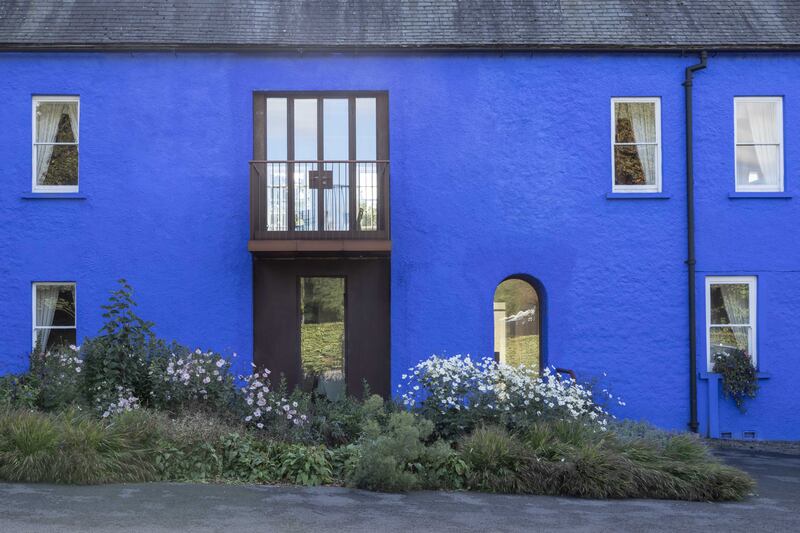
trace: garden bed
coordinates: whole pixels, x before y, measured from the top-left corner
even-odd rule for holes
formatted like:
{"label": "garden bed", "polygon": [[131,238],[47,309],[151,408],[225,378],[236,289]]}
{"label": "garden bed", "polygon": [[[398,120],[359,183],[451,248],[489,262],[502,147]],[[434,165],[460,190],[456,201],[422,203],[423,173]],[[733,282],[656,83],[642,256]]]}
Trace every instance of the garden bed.
{"label": "garden bed", "polygon": [[105,309],[108,322],[99,336],[81,345],[32,356],[30,372],[0,378],[0,481],[84,484],[164,480],[175,481],[318,485],[343,485],[381,491],[405,491],[419,489],[462,490],[600,498],[657,498],[710,501],[739,500],[749,494],[755,484],[745,473],[714,460],[701,440],[684,434],[665,433],[645,424],[619,423],[607,412],[608,401],[623,402],[545,369],[543,374],[482,359],[431,356],[403,374],[395,399],[387,400],[364,393],[365,399],[350,397],[338,401],[272,384],[264,368],[245,376],[232,376],[230,360],[216,354],[165,343],[152,335],[151,325],[135,315],[129,286],[122,286]]}

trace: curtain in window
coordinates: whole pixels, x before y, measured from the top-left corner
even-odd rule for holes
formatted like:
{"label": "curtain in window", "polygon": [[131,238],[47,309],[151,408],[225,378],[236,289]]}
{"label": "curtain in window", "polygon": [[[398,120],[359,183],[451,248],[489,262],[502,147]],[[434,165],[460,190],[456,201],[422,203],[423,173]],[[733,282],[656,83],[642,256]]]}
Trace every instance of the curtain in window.
{"label": "curtain in window", "polygon": [[777,182],[779,173],[779,163],[773,145],[778,142],[775,133],[777,121],[776,110],[776,105],[769,103],[745,103],[744,105],[751,132],[755,153],[765,182],[773,184]]}
{"label": "curtain in window", "polygon": [[[63,108],[73,107],[68,105],[67,106],[48,104],[37,105],[37,142],[47,143],[51,143],[55,142],[61,117],[66,110],[69,113],[72,126],[73,134],[77,136],[77,117],[73,123],[73,119],[72,113],[77,114],[77,108],[71,112]],[[54,147],[52,144],[45,144],[36,146],[37,154],[37,183],[43,183],[48,170]]]}
{"label": "curtain in window", "polygon": [[70,125],[73,138],[75,142],[78,142],[78,133],[79,129],[78,118],[78,106],[74,103],[68,103],[64,105],[63,112],[68,115],[70,121]]}
{"label": "curtain in window", "polygon": [[[730,324],[750,324],[749,309],[749,287],[741,285],[723,285],[721,293],[725,310]],[[730,327],[731,330],[736,340],[738,346],[745,346],[750,352],[749,339],[749,328],[741,327]]]}
{"label": "curtain in window", "polygon": [[[656,130],[654,105],[649,103],[639,103],[626,106],[628,111],[636,143],[641,143],[645,142],[654,143],[656,139],[655,134]],[[637,144],[637,150],[647,184],[656,184],[656,169],[655,152],[652,147],[654,145],[641,144]]]}
{"label": "curtain in window", "polygon": [[36,330],[39,335],[39,349],[43,351],[46,349],[50,331],[49,327],[52,326],[60,289],[58,286],[38,286],[36,293],[37,298],[36,315],[36,326],[42,326],[46,328]]}

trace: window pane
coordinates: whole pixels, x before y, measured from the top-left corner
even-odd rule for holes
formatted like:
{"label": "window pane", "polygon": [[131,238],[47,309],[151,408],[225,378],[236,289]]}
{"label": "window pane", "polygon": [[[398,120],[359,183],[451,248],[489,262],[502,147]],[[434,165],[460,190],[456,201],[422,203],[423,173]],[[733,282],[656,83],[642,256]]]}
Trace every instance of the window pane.
{"label": "window pane", "polygon": [[656,142],[656,128],[655,103],[651,102],[617,102],[615,105],[615,138],[616,142],[626,143],[643,142]]}
{"label": "window pane", "polygon": [[356,145],[356,159],[361,160],[373,160],[377,159],[377,131],[376,98],[356,98],[356,130],[357,134]]}
{"label": "window pane", "polygon": [[323,102],[323,117],[324,159],[329,160],[349,160],[349,130],[348,99],[325,99]]}
{"label": "window pane", "polygon": [[36,142],[77,142],[78,138],[78,127],[77,102],[38,102],[36,105]]}
{"label": "window pane", "polygon": [[637,146],[627,145],[615,146],[615,185],[655,185],[657,173],[657,158],[656,160],[657,149],[656,145],[639,145]]}
{"label": "window pane", "polygon": [[297,99],[295,101],[294,118],[295,136],[294,157],[295,160],[317,160],[317,99]]}
{"label": "window pane", "polygon": [[345,326],[344,304],[345,278],[310,277],[300,279],[301,331],[301,362],[305,381],[311,389],[332,399],[343,397],[345,390],[345,362],[344,358]]}
{"label": "window pane", "polygon": [[711,327],[710,332],[710,352],[712,360],[714,356],[721,353],[728,354],[736,350],[739,350],[752,355],[750,344],[750,327],[746,326],[742,327],[730,327],[724,326],[722,327]]}
{"label": "window pane", "polygon": [[539,305],[538,296],[535,290],[528,282],[517,279],[510,279],[502,282],[496,289],[494,299],[495,342],[494,349],[500,362],[511,365],[523,365],[536,371],[540,369],[540,358]]}
{"label": "window pane", "polygon": [[68,285],[36,285],[36,326],[75,326],[75,301],[74,286]]}
{"label": "window pane", "polygon": [[750,324],[749,293],[749,285],[745,283],[713,284],[710,287],[710,314],[711,324]]}
{"label": "window pane", "polygon": [[778,106],[777,102],[752,102],[737,100],[735,105],[736,117],[736,143],[775,144],[782,142],[779,136],[779,126]]}
{"label": "window pane", "polygon": [[[294,120],[294,160],[317,160],[317,99],[295,99]],[[317,170],[317,163],[299,163],[294,165],[295,229],[299,231],[314,231],[318,229],[317,212],[318,190],[309,188],[308,173]]]}
{"label": "window pane", "polygon": [[75,145],[35,145],[37,156],[37,185],[49,185],[74,186],[78,184],[78,147]]}
{"label": "window pane", "polygon": [[287,99],[283,98],[267,98],[266,111],[267,115],[266,120],[267,134],[267,159],[272,160],[284,160],[288,159],[287,150]]}
{"label": "window pane", "polygon": [[736,147],[736,175],[737,185],[744,186],[778,186],[780,182],[780,152],[778,146],[770,145],[745,145]]}
{"label": "window pane", "polygon": [[35,350],[42,352],[53,351],[59,348],[62,348],[77,344],[76,337],[76,329],[72,328],[68,329],[51,329],[50,328],[37,330],[36,335],[36,343]]}

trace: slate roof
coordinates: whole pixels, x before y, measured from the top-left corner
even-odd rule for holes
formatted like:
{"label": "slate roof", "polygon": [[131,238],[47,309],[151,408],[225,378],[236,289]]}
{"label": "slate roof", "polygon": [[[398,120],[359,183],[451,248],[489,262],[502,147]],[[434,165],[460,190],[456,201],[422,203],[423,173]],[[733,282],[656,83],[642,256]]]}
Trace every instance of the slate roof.
{"label": "slate roof", "polygon": [[66,0],[0,1],[0,49],[68,49],[75,48],[106,49],[360,49],[633,49],[724,50],[800,49],[800,0],[273,0]]}

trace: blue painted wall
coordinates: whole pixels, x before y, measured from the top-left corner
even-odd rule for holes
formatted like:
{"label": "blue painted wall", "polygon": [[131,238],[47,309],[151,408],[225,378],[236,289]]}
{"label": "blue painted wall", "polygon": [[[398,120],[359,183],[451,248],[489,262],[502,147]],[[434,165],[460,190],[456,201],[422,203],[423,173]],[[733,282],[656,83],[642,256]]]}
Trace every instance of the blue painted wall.
{"label": "blue painted wall", "polygon": [[[580,376],[609,376],[603,382],[628,402],[618,415],[648,419],[664,427],[684,429],[688,420],[687,303],[685,272],[685,189],[682,69],[697,58],[658,54],[303,56],[141,53],[51,54],[0,54],[0,252],[0,368],[6,372],[24,367],[31,329],[31,281],[77,281],[79,338],[95,334],[101,325],[100,307],[119,276],[134,284],[142,312],[164,337],[249,357],[252,343],[251,258],[245,247],[248,236],[248,162],[252,153],[252,91],[257,90],[389,90],[392,175],[392,370],[394,378],[418,360],[434,352],[489,354],[492,350],[492,296],[497,283],[511,274],[527,274],[540,280],[546,292],[547,363],[575,369]],[[785,190],[800,195],[800,63],[797,55],[722,55],[713,56],[695,83],[698,244],[698,367],[705,365],[704,275],[736,274],[758,275],[759,366],[770,375],[744,416],[723,400],[717,414],[721,431],[755,430],[761,438],[799,439],[800,330],[793,319],[800,314],[800,250],[796,235],[800,199],[733,199],[733,96],[784,95]],[[611,200],[610,98],[616,96],[660,96],[662,100],[663,188],[668,200]],[[31,96],[35,94],[79,94],[81,98],[80,200],[25,199],[31,183]],[[709,430],[706,381],[700,381],[701,431]]]}

